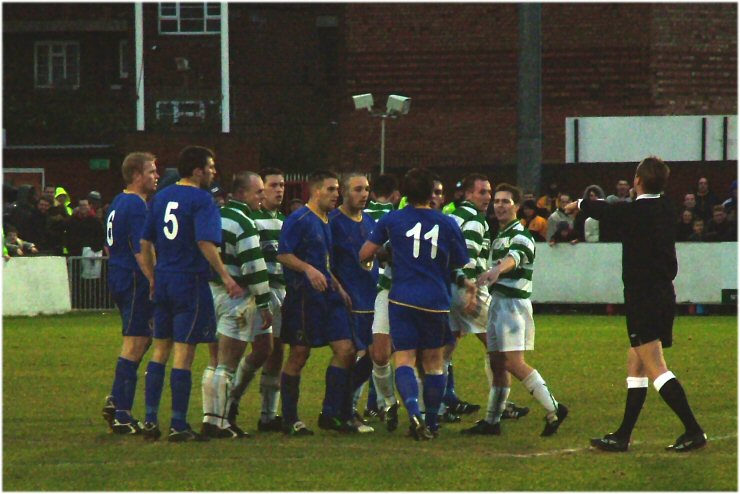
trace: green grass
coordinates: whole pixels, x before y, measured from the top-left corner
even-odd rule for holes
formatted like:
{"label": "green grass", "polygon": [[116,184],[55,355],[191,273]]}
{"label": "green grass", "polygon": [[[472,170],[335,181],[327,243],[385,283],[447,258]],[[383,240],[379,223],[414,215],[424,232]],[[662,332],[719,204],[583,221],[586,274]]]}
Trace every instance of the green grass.
{"label": "green grass", "polygon": [[[145,443],[142,439],[109,435],[99,412],[110,386],[120,343],[119,316],[109,313],[26,318],[3,318],[3,488],[9,490],[167,490],[312,491],[316,490],[409,491],[545,491],[637,490],[652,491],[737,490],[737,317],[681,317],[675,322],[675,348],[665,351],[670,367],[684,385],[696,415],[711,439],[707,448],[687,455],[669,454],[662,449],[682,431],[679,422],[651,387],[629,453],[614,455],[588,450],[588,439],[614,429],[621,419],[625,394],[624,367],[627,340],[623,317],[537,315],[536,351],[528,353],[528,361],[542,373],[557,398],[570,407],[571,414],[555,437],[540,439],[544,413],[519,383],[513,385],[511,399],[533,411],[520,421],[505,421],[501,437],[464,437],[458,432],[476,419],[467,416],[462,423],[445,426],[437,440],[419,444],[406,437],[402,428],[391,435],[381,428],[371,435],[345,436],[318,430],[315,424],[323,394],[323,374],[330,355],[326,349],[315,350],[304,372],[299,409],[302,417],[318,433],[312,438],[293,438],[255,433],[260,398],[254,385],[242,401],[240,424],[255,436],[247,441],[194,444]],[[454,359],[458,394],[469,401],[485,404],[487,395],[482,346],[470,336],[462,341]],[[194,382],[189,421],[196,427],[201,420],[200,376],[206,362],[206,348],[200,348],[194,367]],[[143,365],[133,412],[143,417]],[[169,390],[166,384],[160,419],[165,426],[169,420]]]}

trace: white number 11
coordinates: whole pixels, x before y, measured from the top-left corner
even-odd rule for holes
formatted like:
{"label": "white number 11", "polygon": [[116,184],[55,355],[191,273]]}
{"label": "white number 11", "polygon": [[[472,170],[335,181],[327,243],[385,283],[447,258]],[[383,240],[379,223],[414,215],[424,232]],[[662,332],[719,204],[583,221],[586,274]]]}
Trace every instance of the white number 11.
{"label": "white number 11", "polygon": [[[414,241],[413,248],[413,257],[418,259],[420,252],[421,230],[422,225],[421,222],[417,222],[414,227],[406,232],[406,237],[413,237]],[[423,236],[424,240],[431,240],[432,247],[431,250],[431,259],[435,259],[437,254],[438,246],[439,225],[434,225],[435,226]]]}

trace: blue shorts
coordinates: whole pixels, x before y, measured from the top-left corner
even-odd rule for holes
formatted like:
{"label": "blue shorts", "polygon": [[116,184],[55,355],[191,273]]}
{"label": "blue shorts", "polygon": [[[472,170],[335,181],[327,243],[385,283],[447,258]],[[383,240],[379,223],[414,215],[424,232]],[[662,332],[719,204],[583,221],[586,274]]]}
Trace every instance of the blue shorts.
{"label": "blue shorts", "polygon": [[451,333],[449,326],[449,312],[431,312],[395,304],[391,301],[389,305],[390,334],[394,349],[398,351],[415,349],[419,350],[440,348],[450,341]]}
{"label": "blue shorts", "polygon": [[281,309],[282,319],[281,336],[284,342],[293,345],[316,347],[325,346],[331,342],[346,339],[353,340],[353,335],[350,320],[350,314],[341,297],[337,292],[331,289],[321,292],[309,287],[294,289],[288,287],[285,299]]}
{"label": "blue shorts", "polygon": [[213,297],[208,282],[210,277],[206,274],[182,273],[155,273],[155,282],[154,338],[163,339],[171,339],[179,343],[194,344],[216,342],[216,321]]}
{"label": "blue shorts", "polygon": [[149,299],[149,283],[145,276],[138,270],[129,270],[114,266],[109,266],[108,277],[108,287],[112,298],[119,309],[122,322],[122,336],[152,337],[152,329],[154,305]]}
{"label": "blue shorts", "polygon": [[368,346],[372,343],[372,327],[374,318],[374,314],[372,312],[368,313],[351,313],[351,319],[353,326],[352,328],[354,336],[353,341],[357,350],[366,350]]}

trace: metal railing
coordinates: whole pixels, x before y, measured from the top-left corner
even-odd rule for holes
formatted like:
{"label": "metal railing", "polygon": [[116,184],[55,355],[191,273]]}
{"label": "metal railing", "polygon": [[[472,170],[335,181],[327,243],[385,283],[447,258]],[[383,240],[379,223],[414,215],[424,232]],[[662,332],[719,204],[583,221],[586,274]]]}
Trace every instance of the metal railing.
{"label": "metal railing", "polygon": [[67,260],[68,275],[71,301],[71,309],[76,310],[107,310],[114,309],[115,305],[108,290],[107,278],[108,264],[108,257],[97,257],[69,256]]}

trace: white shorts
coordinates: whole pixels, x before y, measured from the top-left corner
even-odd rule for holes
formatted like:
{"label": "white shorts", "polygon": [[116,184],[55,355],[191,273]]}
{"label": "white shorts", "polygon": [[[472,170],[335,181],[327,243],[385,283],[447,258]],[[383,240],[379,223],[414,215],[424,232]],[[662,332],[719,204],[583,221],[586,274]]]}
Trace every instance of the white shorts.
{"label": "white shorts", "polygon": [[525,351],[534,349],[535,326],[532,314],[532,305],[530,300],[507,297],[492,291],[489,312],[487,339],[488,352],[494,352]]}
{"label": "white shorts", "polygon": [[475,314],[466,314],[463,310],[465,302],[465,289],[453,284],[451,288],[452,297],[450,314],[449,318],[450,328],[453,333],[461,333],[461,335],[472,334],[482,334],[487,332],[488,317],[490,297],[486,290],[478,289],[477,293],[478,305],[478,309]]}
{"label": "white shorts", "polygon": [[388,302],[389,290],[382,289],[377,293],[374,305],[374,316],[372,328],[372,334],[382,334],[389,335],[390,331],[389,315],[388,310]]}
{"label": "white shorts", "polygon": [[213,297],[217,321],[217,332],[231,338],[245,342],[253,341],[254,338],[251,330],[254,318],[257,311],[254,297],[232,299],[223,285],[213,283],[209,283]]}
{"label": "white shorts", "polygon": [[253,332],[254,336],[271,333],[275,338],[279,338],[281,334],[281,325],[282,321],[281,314],[281,309],[285,296],[285,288],[276,288],[270,287],[270,293],[269,308],[272,315],[272,325],[264,330],[260,329],[263,323],[261,313],[258,309],[256,312],[253,321]]}

